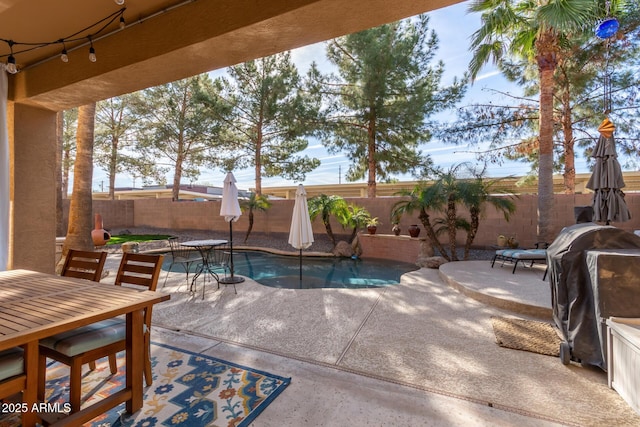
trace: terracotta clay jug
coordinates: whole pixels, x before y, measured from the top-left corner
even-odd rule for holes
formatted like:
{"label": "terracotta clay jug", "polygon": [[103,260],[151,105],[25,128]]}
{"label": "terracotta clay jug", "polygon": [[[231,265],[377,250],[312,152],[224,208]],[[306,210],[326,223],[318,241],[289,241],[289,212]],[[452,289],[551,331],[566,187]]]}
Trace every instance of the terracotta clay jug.
{"label": "terracotta clay jug", "polygon": [[418,225],[416,224],[414,224],[409,226],[408,231],[410,235],[410,237],[416,238],[418,237],[420,233],[420,229]]}
{"label": "terracotta clay jug", "polygon": [[110,238],[110,234],[103,228],[103,223],[102,218],[100,214],[95,214],[94,230],[92,230],[91,235],[93,242],[95,246],[101,246],[105,245]]}

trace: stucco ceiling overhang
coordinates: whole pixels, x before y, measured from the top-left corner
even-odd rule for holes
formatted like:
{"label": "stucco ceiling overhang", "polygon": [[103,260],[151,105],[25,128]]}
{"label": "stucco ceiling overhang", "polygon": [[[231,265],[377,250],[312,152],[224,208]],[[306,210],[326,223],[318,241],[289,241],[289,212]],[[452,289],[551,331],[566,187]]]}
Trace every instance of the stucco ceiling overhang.
{"label": "stucco ceiling overhang", "polygon": [[[98,59],[94,64],[88,60],[88,46],[69,46],[69,63],[63,63],[58,56],[62,46],[55,45],[25,53],[15,53],[21,72],[10,76],[10,100],[53,110],[61,110],[236,64],[248,60],[321,41],[454,4],[453,0],[197,0],[180,2],[163,0],[128,0],[120,7],[112,0],[0,0],[0,38],[21,41],[53,41],[74,33],[124,7],[127,26],[119,31],[116,22],[107,31],[110,35],[93,41]],[[0,54],[4,63],[9,52],[7,43],[0,43]]]}

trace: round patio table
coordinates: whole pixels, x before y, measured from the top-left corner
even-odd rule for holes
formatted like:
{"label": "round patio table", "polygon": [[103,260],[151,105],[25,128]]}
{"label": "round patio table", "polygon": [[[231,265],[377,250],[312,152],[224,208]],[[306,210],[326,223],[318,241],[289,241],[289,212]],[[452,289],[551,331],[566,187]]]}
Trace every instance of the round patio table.
{"label": "round patio table", "polygon": [[[209,264],[210,256],[210,251],[214,249],[215,247],[227,244],[227,240],[215,239],[206,239],[204,240],[197,240],[181,242],[181,246],[194,248],[199,251],[202,258],[202,262],[196,272],[192,280],[189,291],[193,296],[196,292],[196,280],[203,272],[207,272],[215,279],[217,284],[220,280],[219,277],[214,270]],[[202,297],[204,300],[205,284],[203,284],[203,293]]]}

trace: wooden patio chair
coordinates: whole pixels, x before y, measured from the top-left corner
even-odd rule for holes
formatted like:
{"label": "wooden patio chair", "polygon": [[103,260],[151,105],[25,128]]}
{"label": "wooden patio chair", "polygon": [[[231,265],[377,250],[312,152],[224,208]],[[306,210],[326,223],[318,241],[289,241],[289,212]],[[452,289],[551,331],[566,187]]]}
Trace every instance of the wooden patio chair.
{"label": "wooden patio chair", "polygon": [[[53,336],[40,341],[38,398],[43,401],[45,389],[46,358],[49,357],[70,367],[70,396],[71,412],[77,412],[81,406],[81,393],[82,365],[109,355],[110,370],[113,375],[117,372],[116,359],[116,354],[126,349],[126,321],[122,318],[114,318],[95,323]],[[114,284],[119,286],[126,284],[146,290],[156,290],[163,260],[163,255],[153,255],[129,253],[124,253],[120,265]],[[152,375],[150,355],[150,335],[152,308],[148,306],[144,313],[144,374],[147,386],[152,385]]]}
{"label": "wooden patio chair", "polygon": [[62,269],[61,275],[67,277],[74,277],[98,282],[100,281],[107,255],[107,252],[94,252],[69,249],[65,262]]}
{"label": "wooden patio chair", "polygon": [[17,347],[1,351],[0,352],[0,399],[4,399],[22,392],[26,386],[26,376],[24,370],[24,360],[22,348]]}

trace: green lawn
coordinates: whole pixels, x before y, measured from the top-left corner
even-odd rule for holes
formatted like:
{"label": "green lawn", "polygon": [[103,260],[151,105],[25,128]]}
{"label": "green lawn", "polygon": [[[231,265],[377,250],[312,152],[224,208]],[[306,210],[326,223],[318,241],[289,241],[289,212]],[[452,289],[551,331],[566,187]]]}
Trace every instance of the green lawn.
{"label": "green lawn", "polygon": [[110,245],[121,244],[127,242],[142,242],[158,240],[165,240],[169,238],[169,235],[120,235],[116,236],[111,236],[110,240],[105,244]]}

